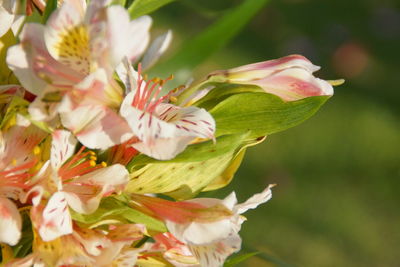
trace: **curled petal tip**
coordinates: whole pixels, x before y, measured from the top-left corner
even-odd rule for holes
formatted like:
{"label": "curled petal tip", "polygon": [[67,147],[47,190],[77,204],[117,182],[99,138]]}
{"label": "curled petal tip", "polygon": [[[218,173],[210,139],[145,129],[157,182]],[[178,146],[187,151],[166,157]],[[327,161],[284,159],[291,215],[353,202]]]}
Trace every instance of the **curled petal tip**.
{"label": "curled petal tip", "polygon": [[333,86],[339,86],[345,83],[345,79],[338,79],[336,80],[327,80],[328,83]]}

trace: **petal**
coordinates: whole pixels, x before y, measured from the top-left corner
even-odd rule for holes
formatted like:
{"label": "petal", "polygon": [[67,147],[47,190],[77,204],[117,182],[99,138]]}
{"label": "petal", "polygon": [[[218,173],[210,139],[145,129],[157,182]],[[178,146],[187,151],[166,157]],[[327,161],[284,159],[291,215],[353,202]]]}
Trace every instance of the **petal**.
{"label": "petal", "polygon": [[53,132],[52,137],[53,138],[52,143],[50,155],[50,159],[52,168],[56,170],[60,168],[74,153],[75,147],[78,141],[74,137],[69,131],[63,130],[57,130]]}
{"label": "petal", "polygon": [[[107,63],[111,65],[109,66],[113,69],[121,62],[122,58],[126,56],[132,48],[129,42],[129,38],[131,38],[130,25],[130,19],[128,14],[126,10],[121,6],[117,6],[113,5],[106,9],[107,15],[107,28],[108,26],[107,34],[109,49],[110,54]],[[140,36],[135,36],[136,39]]]}
{"label": "petal", "polygon": [[[72,1],[65,1],[60,8],[54,11],[48,19],[44,33],[44,38],[46,46],[51,56],[56,60],[60,60],[63,49],[67,49],[67,45],[74,46],[75,45],[74,41],[80,41],[84,43],[78,43],[78,47],[83,44],[88,46],[87,39],[85,44],[85,38],[73,38],[76,37],[84,37],[80,33],[84,34],[84,32],[80,32],[79,26],[82,22],[83,18],[83,13],[80,12],[76,5],[72,4]],[[64,43],[67,41],[72,41],[72,43]],[[76,28],[78,31],[74,32]],[[66,39],[70,37],[70,40]]]}
{"label": "petal", "polygon": [[7,56],[6,60],[9,67],[14,73],[18,78],[23,87],[24,87],[32,93],[36,95],[40,94],[41,90],[45,87],[46,83],[35,74],[33,66],[33,61],[34,57],[35,49],[40,49],[41,51],[45,51],[44,43],[43,39],[43,25],[37,24],[27,23],[24,28],[20,35],[21,43],[8,49]]}
{"label": "petal", "polygon": [[150,35],[149,31],[152,23],[151,17],[147,16],[142,16],[130,22],[129,33],[129,49],[126,56],[128,57],[131,62],[137,61],[144,51],[148,45],[150,39]]}
{"label": "petal", "polygon": [[42,216],[42,221],[39,226],[39,233],[43,241],[50,241],[55,239],[63,235],[71,234],[73,232],[72,225],[72,221],[71,216],[69,212],[66,198],[64,192],[57,192],[52,195],[43,211]]}
{"label": "petal", "polygon": [[299,68],[293,68],[280,71],[264,79],[258,80],[252,83],[259,86],[264,89],[267,93],[271,93],[276,95],[287,101],[291,101],[298,100],[303,98],[312,96],[333,95],[333,87],[327,82],[323,80],[316,78],[309,72],[303,69]]}
{"label": "petal", "polygon": [[214,138],[215,126],[215,121],[211,115],[204,109],[202,109],[195,107],[188,107],[182,108],[169,104],[159,104],[156,110],[156,113],[162,121],[166,121],[175,125],[180,131],[180,135],[186,136],[190,136],[202,138]]}
{"label": "petal", "polygon": [[102,197],[111,193],[122,190],[129,180],[129,174],[125,167],[119,164],[116,164],[109,167],[99,169],[75,179],[72,183],[68,183],[64,185],[64,190],[68,203],[72,209],[80,213],[89,214],[97,210]]}
{"label": "petal", "polygon": [[142,60],[142,66],[143,70],[145,70],[153,66],[154,64],[166,50],[171,42],[172,38],[172,32],[173,31],[169,30],[167,32],[159,36],[152,42],[150,46],[147,50]]}
{"label": "petal", "polygon": [[106,192],[118,190],[122,188],[129,180],[129,174],[127,170],[123,165],[119,164],[114,164],[114,165],[96,170],[84,175],[74,179],[74,183],[79,183],[100,186],[106,188]]}
{"label": "petal", "polygon": [[105,149],[114,145],[122,143],[130,139],[132,135],[130,128],[123,119],[110,109],[106,107],[97,105],[96,106],[90,105],[82,106],[75,109],[70,112],[61,114],[61,120],[63,125],[74,133],[74,134],[81,143],[89,148],[96,149]]}
{"label": "petal", "polygon": [[215,129],[215,121],[207,111],[194,107],[181,108],[173,105],[160,103],[157,107],[154,115],[143,111],[131,106],[135,92],[131,92],[125,98],[121,106],[120,113],[124,117],[131,128],[132,132],[139,138],[140,142],[131,145],[139,151],[154,158],[162,160],[170,159],[185,149],[189,142],[198,137],[203,138],[213,138]]}
{"label": "petal", "polygon": [[8,244],[12,246],[17,244],[21,236],[21,230],[22,224],[21,217],[19,213],[17,208],[13,202],[6,198],[0,198],[0,241]]}
{"label": "petal", "polygon": [[300,55],[291,55],[277,59],[246,65],[231,69],[227,71],[229,79],[233,82],[245,82],[251,80],[261,79],[279,71],[292,68],[299,68],[304,70],[310,73],[314,72],[320,69],[320,67],[314,65],[306,58]]}
{"label": "petal", "polygon": [[246,201],[243,203],[237,205],[233,208],[233,212],[236,214],[241,214],[245,212],[250,209],[254,209],[259,205],[264,203],[270,200],[272,196],[271,188],[275,185],[269,185],[268,187],[264,189],[261,193],[256,194],[251,197]]}
{"label": "petal", "polygon": [[137,85],[137,81],[138,73],[134,70],[132,66],[129,62],[127,58],[125,58],[118,66],[116,69],[118,76],[124,85],[126,94],[128,94],[133,91],[133,92],[136,91]]}
{"label": "petal", "polygon": [[[10,13],[10,12],[0,5],[0,37],[2,37],[10,28],[14,20],[14,14]],[[3,4],[3,3],[4,2],[0,3]],[[7,2],[6,0],[5,2]]]}
{"label": "petal", "polygon": [[194,222],[186,224],[178,224],[171,221],[166,221],[166,225],[169,231],[179,240],[187,244],[198,245],[202,245],[207,244],[221,240],[227,238],[232,232],[230,219],[224,219],[222,220],[210,223],[200,223]]}
{"label": "petal", "polygon": [[198,246],[188,245],[193,254],[197,257],[199,261],[201,266],[214,267],[218,267],[222,266],[228,256],[240,250],[241,244],[241,239],[237,233],[225,239],[205,246]]}
{"label": "petal", "polygon": [[132,144],[132,147],[138,151],[146,155],[159,160],[168,160],[174,158],[178,154],[184,150],[187,146],[193,139],[193,137],[183,136],[172,138],[159,138],[154,140],[150,143],[139,142]]}

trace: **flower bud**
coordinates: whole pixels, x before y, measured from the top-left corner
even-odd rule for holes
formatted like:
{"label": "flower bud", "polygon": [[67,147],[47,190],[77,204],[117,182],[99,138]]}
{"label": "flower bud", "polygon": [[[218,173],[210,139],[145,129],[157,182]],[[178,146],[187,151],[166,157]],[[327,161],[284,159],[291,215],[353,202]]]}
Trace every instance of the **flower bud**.
{"label": "flower bud", "polygon": [[236,84],[242,84],[255,85],[261,87],[264,91],[278,96],[287,101],[293,101],[312,96],[333,95],[333,87],[327,81],[314,77],[312,73],[320,69],[320,67],[313,65],[309,60],[302,56],[298,55],[291,55],[279,59],[271,60],[242,66],[228,70],[222,71],[218,71],[211,73],[209,77],[212,81],[221,82],[226,82]]}

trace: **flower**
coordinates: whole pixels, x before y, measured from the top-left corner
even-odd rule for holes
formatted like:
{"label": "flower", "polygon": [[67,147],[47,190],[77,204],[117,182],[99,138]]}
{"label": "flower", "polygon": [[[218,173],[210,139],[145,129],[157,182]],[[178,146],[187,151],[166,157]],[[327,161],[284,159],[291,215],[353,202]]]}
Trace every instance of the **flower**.
{"label": "flower", "polygon": [[[31,217],[41,237],[44,241],[50,241],[60,236],[72,233],[72,221],[68,206],[77,212],[85,214],[89,214],[95,211],[99,205],[100,201],[103,197],[111,194],[116,191],[120,191],[128,181],[129,177],[128,173],[124,166],[117,164],[109,166],[104,162],[97,164],[96,162],[97,158],[93,152],[83,152],[86,147],[82,147],[68,162],[68,159],[73,155],[77,141],[68,131],[62,130],[58,130],[53,133],[53,139],[50,154],[50,160],[45,163],[40,171],[35,178],[31,180],[32,188],[27,194],[26,200],[32,198],[33,207],[31,211]],[[46,195],[50,195],[45,206],[42,200]]]}
{"label": "flower", "polygon": [[146,81],[141,75],[141,64],[136,73],[126,60],[125,62],[126,74],[127,79],[122,79],[129,91],[122,103],[120,111],[121,116],[126,120],[131,130],[138,140],[132,144],[132,147],[145,154],[156,159],[165,160],[171,159],[184,150],[188,144],[197,138],[210,138],[214,139],[215,126],[215,122],[211,115],[205,110],[195,107],[180,107],[166,102],[172,92],[163,96],[159,96],[165,83],[173,77],[170,77],[165,80],[157,79]]}
{"label": "flower", "polygon": [[227,82],[237,84],[242,84],[255,85],[261,87],[265,92],[277,95],[286,101],[293,101],[312,96],[333,95],[333,88],[330,83],[321,79],[314,77],[312,73],[320,69],[320,67],[313,65],[309,60],[302,56],[298,55],[292,55],[281,58],[247,65],[223,71],[216,71],[208,75],[210,79],[217,82]]}
{"label": "flower", "polygon": [[0,241],[12,245],[16,245],[21,236],[21,227],[22,223],[20,215],[16,206],[10,199],[16,201],[24,198],[24,190],[30,187],[25,182],[33,175],[30,171],[35,165],[37,161],[34,151],[39,142],[43,139],[44,135],[42,132],[33,126],[27,126],[14,125],[7,131],[0,133],[0,220]]}
{"label": "flower", "polygon": [[[269,185],[265,190],[260,193],[256,194],[243,203],[237,204],[236,194],[233,191],[229,196],[222,200],[209,198],[201,198],[184,201],[176,202],[139,195],[132,195],[133,205],[158,218],[163,219],[169,232],[180,242],[186,245],[199,262],[201,266],[216,267],[221,266],[227,257],[240,249],[241,243],[241,239],[238,233],[245,218],[241,215],[249,209],[254,209],[259,205],[268,201],[272,197],[271,189],[274,185]],[[177,251],[182,249],[177,247]]]}

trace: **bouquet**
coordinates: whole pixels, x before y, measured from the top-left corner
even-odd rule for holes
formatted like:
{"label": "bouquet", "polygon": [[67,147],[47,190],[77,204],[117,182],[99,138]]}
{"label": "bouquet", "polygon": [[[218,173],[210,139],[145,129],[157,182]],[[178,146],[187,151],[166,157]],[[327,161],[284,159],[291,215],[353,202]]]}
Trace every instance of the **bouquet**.
{"label": "bouquet", "polygon": [[170,89],[168,83],[175,77],[150,77],[146,74],[167,48],[172,38],[171,30],[150,41],[151,18],[146,15],[133,19],[138,0],[132,6],[103,0],[25,1],[1,0],[0,8],[0,234],[2,266],[222,266],[227,258],[241,248],[240,227],[245,220],[244,213],[271,199],[271,184],[239,205],[234,192],[223,199],[195,198],[200,192],[217,190],[230,183],[244,156],[247,147],[260,143],[269,135],[297,125],[312,116],[333,94],[332,85],[340,83],[316,78],[312,74],[319,69],[303,56],[294,55],[226,70],[214,71],[200,81]]}

